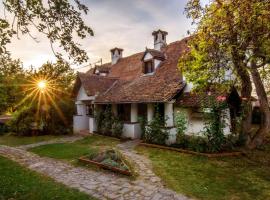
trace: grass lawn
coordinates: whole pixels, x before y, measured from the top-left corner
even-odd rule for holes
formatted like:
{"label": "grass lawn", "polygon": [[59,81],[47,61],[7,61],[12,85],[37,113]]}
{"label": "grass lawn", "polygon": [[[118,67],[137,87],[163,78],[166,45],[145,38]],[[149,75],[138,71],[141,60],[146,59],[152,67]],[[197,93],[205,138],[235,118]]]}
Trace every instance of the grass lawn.
{"label": "grass lawn", "polygon": [[0,156],[0,199],[5,199],[28,200],[87,200],[94,199],[85,194],[80,192],[77,190],[68,188],[61,184],[55,182],[51,179],[26,169],[20,166],[16,163]]}
{"label": "grass lawn", "polygon": [[93,135],[72,143],[53,144],[45,145],[41,146],[30,149],[30,151],[35,153],[41,156],[44,156],[58,159],[62,159],[67,160],[72,162],[77,160],[79,157],[87,154],[96,152],[99,150],[106,149],[114,147],[120,142],[119,140],[115,138],[97,135]]}
{"label": "grass lawn", "polygon": [[258,150],[248,154],[246,157],[238,157],[211,159],[164,150],[144,147],[137,147],[137,151],[149,157],[153,164],[154,170],[164,181],[168,187],[178,192],[197,199],[217,200],[238,200],[242,199],[249,200],[261,200],[270,199],[270,144],[262,151]]}
{"label": "grass lawn", "polygon": [[25,145],[34,143],[46,141],[58,138],[64,136],[43,135],[45,136],[21,136],[7,135],[3,135],[5,136],[0,136],[0,145],[15,146]]}

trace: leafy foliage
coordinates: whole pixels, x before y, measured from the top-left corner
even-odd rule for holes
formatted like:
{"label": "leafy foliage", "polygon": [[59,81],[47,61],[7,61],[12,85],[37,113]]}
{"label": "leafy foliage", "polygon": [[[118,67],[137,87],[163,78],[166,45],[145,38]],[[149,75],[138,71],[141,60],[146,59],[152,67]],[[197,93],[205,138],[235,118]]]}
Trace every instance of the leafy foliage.
{"label": "leafy foliage", "polygon": [[110,106],[106,106],[105,110],[100,109],[95,111],[95,117],[97,125],[98,132],[99,132],[104,135],[107,135],[116,137],[120,138],[122,134],[123,126],[123,122],[117,117],[113,115],[112,111]]}
{"label": "leafy foliage", "polygon": [[[168,131],[162,124],[164,124],[164,119],[160,114],[156,108],[157,112],[156,110],[154,117],[146,127],[145,130],[144,141],[147,142],[157,144],[165,144],[165,143],[169,136],[169,132]],[[167,120],[166,118],[165,121]]]}
{"label": "leafy foliage", "polygon": [[[34,123],[39,134],[66,134],[71,132],[72,117],[74,109],[74,102],[71,96],[72,84],[75,78],[75,74],[68,64],[61,61],[54,63],[47,63],[43,65],[37,70],[31,70],[22,74],[23,79],[21,83],[18,87],[21,89],[20,94],[24,94],[24,97],[17,98],[14,102],[14,110],[16,110],[13,121],[10,125],[12,126],[12,130],[18,134],[29,135],[33,129],[30,125]],[[47,87],[47,91],[43,93],[40,91],[35,94],[30,89],[37,91],[35,82],[40,79],[44,79],[50,82]],[[8,94],[8,97],[12,97],[13,94]]]}
{"label": "leafy foliage", "polygon": [[210,107],[208,106],[204,108],[208,111],[204,112],[205,118],[205,125],[203,133],[206,136],[209,150],[211,152],[217,152],[221,150],[222,146],[225,142],[224,128],[227,125],[225,120],[227,116],[228,117],[224,111],[228,106],[226,102],[224,101],[220,101],[212,97],[210,97]]}
{"label": "leafy foliage", "polygon": [[123,130],[123,122],[117,117],[113,116],[111,131],[112,132],[112,136],[119,138],[120,138]]}
{"label": "leafy foliage", "polygon": [[147,123],[147,119],[145,117],[141,117],[141,115],[138,119],[139,123],[140,123],[141,131],[141,138],[144,138],[146,130]]}
{"label": "leafy foliage", "polygon": [[35,109],[30,106],[25,106],[18,110],[13,114],[13,118],[12,119],[9,123],[9,127],[10,126],[12,131],[13,131],[19,135],[31,135],[32,130],[35,128],[41,128],[39,127],[34,127],[34,125],[38,125],[33,123],[37,122],[35,118],[36,115],[34,114],[36,113]]}
{"label": "leafy foliage", "polygon": [[80,48],[79,44],[76,42],[74,37],[83,39],[88,35],[93,36],[93,32],[91,28],[84,23],[81,13],[88,14],[88,8],[78,0],[74,0],[73,4],[66,0],[30,1],[26,1],[2,0],[5,11],[12,15],[11,20],[7,18],[3,19],[0,18],[0,41],[1,45],[0,50],[0,54],[8,53],[6,49],[6,44],[10,43],[12,36],[16,34],[19,39],[20,34],[27,34],[34,39],[37,40],[31,33],[34,29],[45,35],[49,39],[53,51],[58,58],[62,58],[62,54],[54,51],[53,44],[58,44],[64,51],[68,53],[70,59],[72,59],[76,62],[81,63],[87,61],[88,58],[86,52]]}
{"label": "leafy foliage", "polygon": [[23,98],[24,94],[22,91],[22,84],[24,83],[26,75],[25,74],[25,70],[23,70],[22,66],[19,60],[13,60],[7,55],[5,56],[0,56],[0,114],[6,112],[11,112],[15,111],[16,107],[16,104]]}
{"label": "leafy foliage", "polygon": [[[186,8],[187,16],[190,17],[197,26],[189,40],[190,50],[179,60],[179,66],[185,74],[187,80],[193,82],[197,88],[206,87],[214,83],[218,86],[229,87],[233,84],[238,85],[241,90],[241,96],[245,98],[247,109],[242,110],[243,114],[241,125],[241,131],[248,139],[249,147],[253,148],[261,144],[270,129],[270,111],[264,83],[262,79],[269,72],[270,54],[270,50],[269,46],[270,42],[269,36],[270,28],[269,24],[270,20],[270,2],[267,0],[215,0],[210,2],[210,5],[203,7],[198,0],[189,0]],[[257,133],[253,136],[250,131],[251,121],[251,104],[252,80],[260,100],[261,109],[264,113],[265,119]]]}
{"label": "leafy foliage", "polygon": [[181,112],[176,112],[175,117],[175,127],[176,125],[177,133],[176,142],[179,143],[184,140],[185,134],[186,129],[187,131],[187,117],[185,113]]}

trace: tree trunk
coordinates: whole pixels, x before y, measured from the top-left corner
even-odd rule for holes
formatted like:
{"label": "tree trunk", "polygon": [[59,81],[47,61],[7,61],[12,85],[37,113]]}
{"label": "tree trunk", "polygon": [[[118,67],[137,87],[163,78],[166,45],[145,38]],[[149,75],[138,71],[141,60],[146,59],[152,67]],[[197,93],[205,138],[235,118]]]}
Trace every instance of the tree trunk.
{"label": "tree trunk", "polygon": [[236,70],[238,77],[240,78],[241,84],[242,110],[241,108],[242,118],[240,123],[241,125],[241,129],[239,135],[240,140],[242,140],[245,144],[249,138],[250,130],[251,130],[252,112],[251,96],[252,90],[252,86],[251,79],[246,67],[241,61],[242,60],[235,49],[234,48],[232,54],[234,66]]}
{"label": "tree trunk", "polygon": [[251,73],[252,77],[256,90],[257,95],[259,100],[260,106],[260,110],[262,114],[262,120],[260,126],[260,127],[257,132],[253,135],[250,136],[250,141],[248,145],[248,148],[253,149],[263,144],[264,140],[266,135],[270,133],[270,109],[266,92],[262,81],[259,73],[256,67],[256,65],[254,62],[251,66]]}

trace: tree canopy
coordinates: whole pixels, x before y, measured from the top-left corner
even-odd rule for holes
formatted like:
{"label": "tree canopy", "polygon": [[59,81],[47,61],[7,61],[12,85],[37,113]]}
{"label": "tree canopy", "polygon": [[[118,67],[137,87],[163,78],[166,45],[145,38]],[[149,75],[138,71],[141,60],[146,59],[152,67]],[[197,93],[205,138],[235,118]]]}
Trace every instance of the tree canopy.
{"label": "tree canopy", "polygon": [[[270,113],[263,77],[268,76],[270,65],[270,8],[270,0],[214,0],[208,5],[204,7],[201,5],[199,0],[190,0],[186,7],[187,16],[193,19],[193,23],[197,25],[197,27],[190,38],[190,51],[180,59],[179,64],[180,68],[184,71],[187,80],[193,82],[196,87],[206,87],[215,83],[221,83],[229,86],[234,85],[239,86],[245,107],[243,110],[242,131],[246,134],[248,143],[251,148],[261,144],[263,140],[268,133],[270,128]],[[255,135],[251,135],[250,131],[251,117],[251,105],[252,83],[253,82],[259,99],[263,116],[261,127]]]}
{"label": "tree canopy", "polygon": [[[19,37],[26,34],[36,40],[36,39],[32,34],[33,30],[36,30],[47,37],[51,45],[52,50],[57,57],[58,58],[63,58],[62,53],[55,51],[54,45],[57,45],[68,54],[69,59],[73,60],[77,63],[82,63],[87,61],[88,57],[86,53],[75,40],[79,38],[84,39],[87,35],[93,36],[93,30],[88,26],[87,26],[82,18],[82,13],[88,14],[88,8],[78,0],[69,1],[67,0],[2,0],[5,11],[5,17],[0,19],[0,55],[9,53],[6,45],[11,42],[11,38],[15,36]],[[12,15],[10,17],[6,14]]]}

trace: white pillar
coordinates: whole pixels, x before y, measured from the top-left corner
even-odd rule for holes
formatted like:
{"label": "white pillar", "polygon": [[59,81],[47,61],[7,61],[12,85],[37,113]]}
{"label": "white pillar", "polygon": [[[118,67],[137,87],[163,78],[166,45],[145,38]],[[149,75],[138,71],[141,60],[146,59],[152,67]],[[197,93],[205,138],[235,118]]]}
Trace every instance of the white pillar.
{"label": "white pillar", "polygon": [[115,115],[113,116],[117,116],[118,115],[117,104],[112,104],[112,113]]}
{"label": "white pillar", "polygon": [[152,104],[147,104],[147,120],[148,122],[152,121],[152,120],[154,116],[154,105]]}
{"label": "white pillar", "polygon": [[138,104],[133,103],[132,105],[131,103],[131,122],[133,123],[134,122],[138,122]]}
{"label": "white pillar", "polygon": [[164,116],[166,120],[167,118],[165,125],[166,123],[166,127],[172,127],[174,126],[174,122],[173,109],[173,103],[175,102],[167,102],[166,104],[165,102],[164,109]]}
{"label": "white pillar", "polygon": [[85,116],[86,114],[86,105],[81,101],[77,101],[76,103],[77,111],[77,115],[80,115]]}
{"label": "white pillar", "polygon": [[227,135],[231,133],[231,124],[230,109],[228,108],[222,111],[223,113],[223,119],[221,120],[224,120],[225,126],[223,130],[225,135]]}

